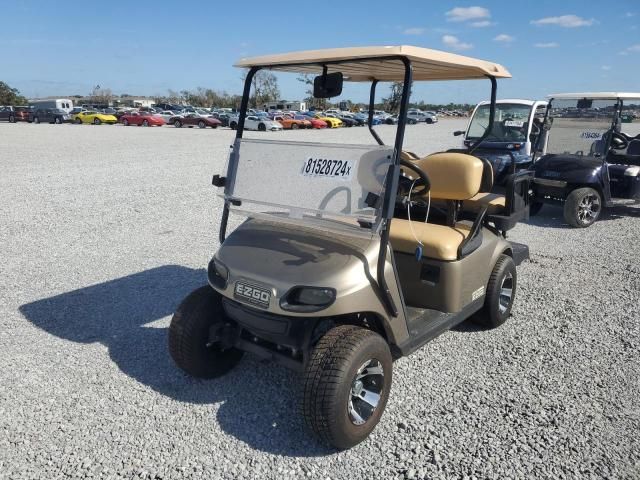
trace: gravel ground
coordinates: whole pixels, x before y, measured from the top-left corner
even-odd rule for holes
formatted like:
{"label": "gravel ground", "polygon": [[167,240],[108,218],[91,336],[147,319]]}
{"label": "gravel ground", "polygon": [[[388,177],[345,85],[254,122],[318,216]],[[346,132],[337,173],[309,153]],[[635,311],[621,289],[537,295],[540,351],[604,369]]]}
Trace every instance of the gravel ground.
{"label": "gravel ground", "polygon": [[[546,206],[539,216],[511,231],[511,239],[530,244],[532,260],[519,268],[519,289],[512,319],[496,331],[483,331],[465,324],[395,364],[394,383],[386,414],[368,441],[341,454],[317,444],[304,429],[295,409],[296,376],[284,369],[247,358],[225,378],[206,382],[189,379],[173,365],[166,347],[166,329],[172,312],[186,293],[205,282],[204,268],[215,249],[221,205],[210,184],[211,174],[220,171],[234,134],[229,130],[0,124],[0,243],[3,256],[0,269],[0,479],[113,478],[283,479],[288,478],[640,478],[639,261],[640,207],[625,205],[614,208],[590,229],[578,230],[564,226],[560,209]],[[434,126],[409,126],[406,147],[422,154],[458,144],[451,132],[464,126],[464,120],[445,120]],[[369,143],[365,128],[328,131],[265,133],[270,137]],[[379,127],[384,139],[392,139],[393,127]]]}

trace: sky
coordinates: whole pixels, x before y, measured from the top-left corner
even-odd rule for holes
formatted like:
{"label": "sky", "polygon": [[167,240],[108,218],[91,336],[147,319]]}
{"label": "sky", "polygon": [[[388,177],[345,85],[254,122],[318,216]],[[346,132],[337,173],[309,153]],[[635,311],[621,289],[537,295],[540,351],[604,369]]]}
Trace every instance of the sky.
{"label": "sky", "polygon": [[[192,0],[179,2],[174,0],[93,2],[71,1],[3,0],[0,10],[3,21],[0,36],[1,79],[28,97],[88,95],[96,84],[112,90],[114,94],[164,95],[168,89],[179,90],[203,87],[240,94],[242,71],[231,65],[242,57],[309,49],[378,45],[413,45],[458,53],[503,64],[514,78],[499,81],[499,98],[541,98],[552,93],[571,91],[640,91],[640,0],[611,0],[597,3],[592,0],[473,0],[469,2],[438,0],[266,1],[246,0],[242,2]],[[489,95],[488,81],[460,81],[456,82],[421,82],[414,85],[413,100],[431,103],[476,103]],[[291,100],[303,98],[305,87],[291,75],[280,78],[281,97]],[[343,96],[359,102],[369,98],[363,86],[346,87]]]}

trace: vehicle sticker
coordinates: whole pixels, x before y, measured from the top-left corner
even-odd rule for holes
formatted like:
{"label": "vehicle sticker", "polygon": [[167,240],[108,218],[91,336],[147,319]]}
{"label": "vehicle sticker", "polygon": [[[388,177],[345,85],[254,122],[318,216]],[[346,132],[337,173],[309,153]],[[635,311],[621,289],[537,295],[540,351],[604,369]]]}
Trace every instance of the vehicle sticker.
{"label": "vehicle sticker", "polygon": [[485,291],[485,290],[484,286],[483,286],[479,288],[472,293],[472,301],[474,301],[483,296]]}
{"label": "vehicle sticker", "polygon": [[301,171],[301,176],[314,177],[318,177],[333,178],[341,180],[348,180],[351,178],[354,168],[354,162],[351,160],[343,160],[320,158],[315,158],[311,157],[304,161]]}
{"label": "vehicle sticker", "polygon": [[512,120],[508,120],[504,122],[504,126],[507,127],[516,127],[520,128],[524,126],[524,122],[522,121]]}
{"label": "vehicle sticker", "polygon": [[598,140],[602,138],[602,132],[595,132],[585,131],[578,134],[579,138],[593,140]]}

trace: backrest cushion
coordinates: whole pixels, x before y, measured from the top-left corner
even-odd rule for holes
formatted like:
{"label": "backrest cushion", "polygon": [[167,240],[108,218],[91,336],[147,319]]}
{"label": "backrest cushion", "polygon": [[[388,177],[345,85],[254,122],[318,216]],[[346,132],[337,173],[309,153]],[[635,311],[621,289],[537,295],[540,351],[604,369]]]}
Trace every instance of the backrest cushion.
{"label": "backrest cushion", "polygon": [[427,174],[431,183],[431,197],[435,199],[452,200],[466,200],[478,194],[482,185],[484,165],[480,159],[470,155],[459,153],[444,152],[430,155],[414,162]]}
{"label": "backrest cushion", "polygon": [[627,151],[627,155],[640,155],[640,140],[634,140],[629,143],[629,145]]}

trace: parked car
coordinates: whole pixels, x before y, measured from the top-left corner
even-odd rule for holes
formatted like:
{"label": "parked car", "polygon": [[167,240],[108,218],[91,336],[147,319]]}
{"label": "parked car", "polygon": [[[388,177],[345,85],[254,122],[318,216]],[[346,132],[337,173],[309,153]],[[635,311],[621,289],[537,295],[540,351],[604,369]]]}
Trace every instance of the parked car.
{"label": "parked car", "polygon": [[328,128],[337,128],[343,126],[343,122],[339,119],[335,117],[330,117],[326,115],[322,114],[316,114],[315,117],[325,122],[326,122]]}
{"label": "parked car", "polygon": [[297,115],[293,118],[307,120],[311,123],[312,127],[312,128],[317,129],[327,128],[328,127],[327,122],[324,121],[314,117],[315,116],[303,115]]}
{"label": "parked car", "polygon": [[244,127],[247,130],[251,130],[266,131],[268,130],[273,131],[282,130],[283,126],[279,123],[275,121],[271,120],[265,116],[264,117],[252,115],[246,117]]}
{"label": "parked car", "polygon": [[130,112],[120,117],[120,121],[123,125],[127,126],[131,125],[144,126],[146,127],[151,126],[162,126],[166,124],[165,120],[161,117],[157,115],[152,114],[148,112]]}
{"label": "parked car", "polygon": [[210,127],[215,129],[223,123],[212,116],[203,116],[196,113],[188,113],[182,117],[177,115],[170,118],[168,123],[174,125],[177,129],[186,126],[190,128],[197,125],[200,128]]}
{"label": "parked car", "polygon": [[284,129],[291,129],[293,130],[303,128],[307,128],[308,124],[311,128],[310,123],[306,124],[304,120],[297,120],[290,116],[278,115],[274,115],[272,120],[277,122],[281,124]]}
{"label": "parked car", "polygon": [[42,109],[38,108],[29,112],[29,121],[37,124],[42,123],[51,123],[60,124],[71,121],[71,116],[65,111],[60,109],[50,108],[46,108]]}
{"label": "parked car", "polygon": [[29,116],[30,108],[25,106],[6,106],[4,107],[0,107],[0,120],[5,120],[11,123],[14,123],[18,121],[23,121],[27,122],[30,121]]}
{"label": "parked car", "polygon": [[103,123],[110,124],[116,124],[118,120],[115,115],[110,115],[101,113],[94,111],[83,111],[72,116],[72,121],[77,124],[92,124],[99,125]]}
{"label": "parked car", "polygon": [[438,121],[438,117],[432,112],[425,112],[417,109],[413,109],[408,111],[407,118],[409,123],[413,124],[422,122],[428,124],[436,123]]}
{"label": "parked car", "polygon": [[78,113],[85,111],[87,111],[87,109],[83,107],[74,107],[69,113],[70,116],[72,116]]}
{"label": "parked car", "polygon": [[170,122],[171,118],[176,117],[182,116],[179,112],[175,112],[170,110],[165,110],[155,114],[155,116],[162,118],[168,125]]}
{"label": "parked car", "polygon": [[306,117],[293,113],[288,113],[283,115],[286,118],[291,118],[297,121],[298,121],[302,122],[304,126],[300,128],[312,129],[310,128],[315,128],[312,121]]}

